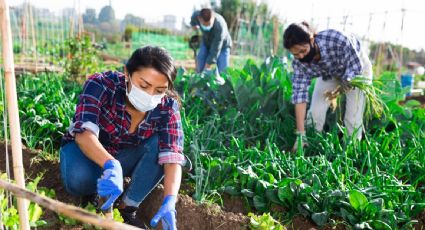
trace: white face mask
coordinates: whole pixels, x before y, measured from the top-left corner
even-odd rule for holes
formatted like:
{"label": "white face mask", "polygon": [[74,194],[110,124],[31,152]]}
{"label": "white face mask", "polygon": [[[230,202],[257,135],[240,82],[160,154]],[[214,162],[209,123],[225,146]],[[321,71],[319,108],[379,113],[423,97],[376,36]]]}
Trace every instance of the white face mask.
{"label": "white face mask", "polygon": [[200,22],[200,26],[203,31],[207,31],[207,32],[211,30],[213,26],[213,24],[211,24],[208,26],[206,26],[201,23]]}
{"label": "white face mask", "polygon": [[146,112],[152,110],[157,107],[157,105],[161,103],[161,100],[164,95],[165,94],[157,95],[151,95],[144,91],[144,90],[137,87],[132,83],[131,78],[129,75],[129,80],[132,85],[131,90],[129,93],[127,88],[126,91],[126,95],[127,95],[130,102],[138,111],[142,112]]}

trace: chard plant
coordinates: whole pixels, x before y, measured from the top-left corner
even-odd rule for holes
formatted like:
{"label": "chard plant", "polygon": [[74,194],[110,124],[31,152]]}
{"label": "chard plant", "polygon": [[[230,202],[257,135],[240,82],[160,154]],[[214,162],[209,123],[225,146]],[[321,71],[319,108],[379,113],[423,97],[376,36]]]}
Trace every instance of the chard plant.
{"label": "chard plant", "polygon": [[[17,202],[16,197],[10,198],[11,194],[1,189],[0,190],[0,207],[1,219],[0,223],[5,227],[5,229],[15,230],[19,229],[19,215],[17,209]],[[43,214],[43,210],[37,203],[30,202],[28,209],[29,223],[31,227],[39,227],[47,225],[46,221],[41,219]],[[43,188],[38,188],[38,184],[42,178],[44,174],[39,174],[35,179],[27,183],[26,187],[29,191],[38,193],[39,194],[51,198],[55,198],[55,193],[53,189]],[[7,180],[7,175],[4,173],[0,173],[0,178],[3,180]]]}

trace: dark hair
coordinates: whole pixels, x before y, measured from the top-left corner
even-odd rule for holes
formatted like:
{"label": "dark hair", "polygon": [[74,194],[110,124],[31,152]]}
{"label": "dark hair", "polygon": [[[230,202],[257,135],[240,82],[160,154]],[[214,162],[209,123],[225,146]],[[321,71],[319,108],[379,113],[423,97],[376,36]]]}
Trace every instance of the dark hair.
{"label": "dark hair", "polygon": [[134,51],[129,59],[126,64],[126,68],[129,75],[131,75],[142,68],[152,68],[163,74],[167,77],[168,81],[168,86],[167,95],[168,95],[174,98],[180,103],[180,99],[177,93],[174,89],[174,80],[176,79],[177,71],[174,65],[173,60],[169,53],[164,49],[159,47],[153,46],[144,46],[146,47],[139,48]]}
{"label": "dark hair", "polygon": [[210,20],[212,16],[212,10],[208,8],[204,8],[202,9],[201,9],[200,13],[200,17],[205,21],[207,22],[210,21]]}
{"label": "dark hair", "polygon": [[283,38],[283,44],[286,49],[289,49],[295,45],[299,45],[303,44],[310,43],[310,39],[316,35],[315,31],[311,28],[307,22],[303,22],[299,23],[293,23],[287,27],[288,28],[284,31]]}

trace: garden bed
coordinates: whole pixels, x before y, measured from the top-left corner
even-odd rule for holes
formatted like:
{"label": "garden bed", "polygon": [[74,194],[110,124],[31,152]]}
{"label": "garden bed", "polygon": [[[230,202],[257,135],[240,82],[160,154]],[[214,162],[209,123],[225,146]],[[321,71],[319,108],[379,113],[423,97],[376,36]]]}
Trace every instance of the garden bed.
{"label": "garden bed", "polygon": [[[217,205],[213,205],[197,204],[189,195],[179,195],[179,202],[177,203],[178,223],[178,229],[248,229],[249,219],[246,215],[249,211],[241,198],[224,194],[223,199],[224,206],[223,210]],[[37,151],[29,150],[24,147],[23,152],[23,161],[27,182],[37,176],[37,174],[44,172],[44,176],[40,182],[39,187],[45,187],[54,189],[56,193],[56,199],[65,203],[78,204],[78,199],[69,195],[63,187],[60,178],[60,172],[58,162],[39,159]],[[162,201],[162,195],[163,189],[160,184],[148,197],[141,205],[138,214],[145,223],[148,223],[150,219],[156,212]],[[289,229],[304,229],[308,230],[315,229],[347,229],[343,223],[333,226],[327,226],[320,228],[309,220],[301,216],[297,216],[292,219],[290,224],[286,226]],[[47,221],[48,225],[38,229],[82,229],[82,226],[67,226],[60,222],[56,214],[46,209],[42,218]],[[0,142],[0,172],[5,172],[5,147],[4,142]],[[415,229],[423,229],[425,226],[425,210],[417,218],[419,222],[415,225]],[[186,194],[191,194],[191,189],[187,185],[182,187]],[[10,156],[10,168],[13,168],[12,160]],[[9,144],[9,154],[11,154],[11,147]]]}
{"label": "garden bed", "polygon": [[[223,199],[224,207],[220,208],[218,205],[197,204],[189,195],[179,195],[179,202],[177,203],[178,223],[178,229],[248,229],[249,221],[248,212],[253,211],[248,208],[241,197],[224,194]],[[39,152],[23,148],[23,160],[27,182],[37,176],[37,174],[44,172],[42,179],[39,184],[39,187],[45,187],[54,189],[56,193],[56,199],[63,202],[76,205],[79,201],[78,199],[69,195],[64,189],[61,182],[59,166],[58,162],[54,161],[43,160],[37,157]],[[155,189],[141,205],[138,214],[145,223],[148,223],[150,219],[156,212],[162,201],[162,195],[163,189],[161,185]],[[286,227],[289,229],[304,229],[308,230],[315,229],[347,229],[343,223],[334,226],[327,226],[320,228],[309,220],[301,216],[295,216],[290,223]],[[71,226],[61,223],[57,215],[53,212],[45,209],[42,218],[49,224],[38,229],[83,229],[83,226]],[[5,147],[4,142],[0,142],[0,171],[5,172]],[[416,230],[425,227],[425,210],[418,218],[419,222],[416,226]],[[190,186],[182,185],[185,194],[191,194],[192,190]],[[11,148],[9,145],[9,153],[11,153]],[[12,161],[9,166],[12,168]]]}
{"label": "garden bed", "polygon": [[[248,216],[222,211],[219,207],[214,205],[210,206],[200,205],[196,204],[193,199],[186,195],[180,195],[177,205],[178,221],[178,229],[239,229],[247,228],[249,220]],[[39,185],[41,187],[53,188],[56,193],[56,199],[66,203],[77,204],[79,200],[67,194],[62,185],[60,178],[59,162],[41,160],[37,159],[37,153],[24,148],[23,153],[23,158],[26,177],[31,179],[36,177],[38,173],[45,172],[45,173]],[[162,186],[158,186],[142,204],[138,213],[142,220],[147,223],[160,206],[162,199]],[[48,226],[43,227],[46,229],[69,229],[71,226],[62,225],[56,215],[50,211],[45,210],[43,218],[48,222]],[[5,148],[4,143],[0,143],[0,171],[5,171]],[[10,168],[12,168],[12,162],[10,162]],[[9,153],[11,153],[11,149],[9,146]],[[77,228],[73,227],[72,229],[79,229],[77,225]]]}
{"label": "garden bed", "polygon": [[[411,229],[414,222],[408,222],[419,218],[419,226],[423,226],[424,194],[423,182],[425,155],[423,130],[425,117],[424,109],[418,109],[422,101],[409,101],[403,106],[398,105],[405,95],[398,84],[386,84],[387,88],[381,88],[385,92],[397,92],[383,96],[389,109],[387,116],[380,120],[373,120],[368,126],[371,131],[365,134],[365,140],[359,143],[347,142],[337,127],[330,128],[326,135],[307,134],[312,147],[295,154],[289,154],[281,149],[289,149],[293,145],[294,110],[289,101],[291,96],[290,72],[275,60],[270,64],[258,67],[250,60],[243,69],[229,69],[225,85],[217,85],[209,75],[197,75],[180,72],[176,82],[176,88],[180,93],[186,106],[182,110],[182,118],[185,136],[185,152],[193,162],[194,170],[184,177],[178,209],[179,226],[184,229],[239,229],[248,227],[249,211],[258,214],[270,212],[273,217],[285,223],[289,229],[319,229],[314,223],[327,226],[322,228],[341,229],[370,224],[378,230],[384,225],[389,229]],[[24,155],[27,178],[34,179],[39,171],[48,171],[39,185],[56,191],[58,200],[75,204],[79,203],[63,190],[57,162],[43,161],[29,166],[30,159],[38,154],[51,158],[55,156],[62,136],[70,122],[81,86],[57,74],[43,73],[36,76],[20,78],[17,85],[20,112],[22,139],[31,149],[43,149],[43,153],[25,150]],[[158,208],[162,196],[160,188],[154,190],[154,194],[142,204],[140,217],[147,223]],[[70,227],[61,224],[54,213],[45,212],[49,225],[46,229]],[[191,197],[221,204],[222,209],[212,205],[205,206],[197,204]],[[383,81],[397,83],[395,74],[381,76]],[[272,220],[266,214],[261,222]]]}

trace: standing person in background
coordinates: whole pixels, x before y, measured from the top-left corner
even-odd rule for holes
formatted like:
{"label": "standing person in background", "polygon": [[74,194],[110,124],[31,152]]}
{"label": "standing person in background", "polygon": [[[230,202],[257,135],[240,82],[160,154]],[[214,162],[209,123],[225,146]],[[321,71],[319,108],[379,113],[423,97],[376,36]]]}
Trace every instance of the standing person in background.
{"label": "standing person in background", "polygon": [[197,63],[196,70],[198,74],[206,70],[211,71],[214,64],[216,66],[219,73],[223,72],[229,65],[230,53],[230,49],[232,45],[232,40],[226,23],[223,17],[209,8],[205,8],[199,11],[195,11],[192,15],[190,24],[194,30],[201,30],[203,34],[199,52],[197,56]]}
{"label": "standing person in background", "polygon": [[[151,224],[154,228],[161,219],[164,230],[176,230],[176,211],[175,206],[181,181],[182,167],[186,159],[182,153],[184,136],[179,109],[180,107],[179,98],[172,87],[177,73],[171,56],[162,48],[148,46],[135,50],[126,64],[123,73],[112,71],[94,74],[86,81],[78,102],[72,124],[68,131],[63,138],[60,153],[60,165],[62,181],[66,190],[73,195],[83,197],[92,196],[98,194],[106,199],[101,209],[108,210],[122,193],[122,198],[117,206],[123,218],[125,223],[144,228],[144,224],[135,215],[139,205],[164,177],[164,191],[163,202],[157,213],[151,220]],[[131,177],[131,181],[127,189],[123,190],[123,177]]]}
{"label": "standing person in background", "polygon": [[[292,101],[295,105],[295,110],[297,134],[297,138],[305,138],[305,129],[304,125],[305,121],[308,98],[308,88],[311,82],[312,78],[317,77],[315,86],[309,111],[307,115],[307,122],[312,121],[316,130],[320,132],[323,129],[329,104],[324,94],[328,91],[333,91],[338,88],[346,95],[346,102],[344,123],[350,135],[354,135],[361,140],[362,132],[363,113],[365,106],[365,95],[360,89],[354,88],[350,85],[350,81],[357,76],[362,76],[372,81],[372,65],[367,55],[361,46],[360,42],[354,36],[345,34],[339,31],[330,29],[315,33],[311,27],[305,22],[301,23],[292,23],[285,31],[283,37],[284,47],[290,51],[295,58],[292,63],[294,72],[292,81],[293,90]],[[292,150],[297,150],[297,141]]]}

